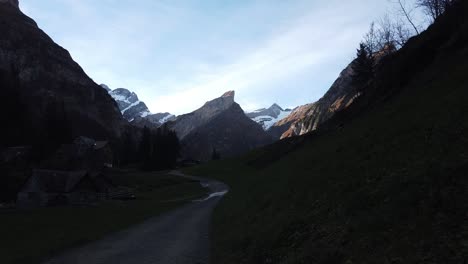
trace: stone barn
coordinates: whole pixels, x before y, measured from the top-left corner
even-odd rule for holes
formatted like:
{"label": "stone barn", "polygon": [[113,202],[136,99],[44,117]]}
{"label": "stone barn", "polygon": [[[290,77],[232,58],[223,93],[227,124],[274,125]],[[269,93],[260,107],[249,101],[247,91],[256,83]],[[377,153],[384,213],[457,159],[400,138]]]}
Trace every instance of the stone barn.
{"label": "stone barn", "polygon": [[17,207],[24,208],[36,207],[57,206],[90,204],[105,199],[113,186],[109,180],[99,175],[92,175],[86,171],[63,171],[41,170],[34,170],[31,176],[26,182],[17,196]]}

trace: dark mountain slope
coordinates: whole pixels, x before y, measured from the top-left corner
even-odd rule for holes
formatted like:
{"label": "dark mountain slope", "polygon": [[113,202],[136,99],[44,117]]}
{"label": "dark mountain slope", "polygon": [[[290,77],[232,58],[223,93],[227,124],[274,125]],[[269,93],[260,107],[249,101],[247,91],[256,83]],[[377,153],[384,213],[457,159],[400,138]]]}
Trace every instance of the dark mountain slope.
{"label": "dark mountain slope", "polygon": [[239,105],[234,101],[235,91],[228,91],[220,97],[206,103],[200,108],[188,114],[179,116],[173,121],[167,123],[166,127],[176,132],[182,143],[182,157],[186,159],[192,159],[204,161],[210,160],[214,151],[215,151],[223,157],[229,157],[247,152],[255,148],[263,146],[273,141],[271,137],[263,130],[261,126],[247,117]]}
{"label": "dark mountain slope", "polygon": [[229,183],[231,190],[217,212],[215,219],[214,262],[234,263],[465,263],[468,259],[468,225],[466,221],[468,208],[468,103],[468,2],[461,1],[425,32],[412,40],[401,50],[384,62],[378,72],[378,85],[345,111],[340,113],[311,135],[288,139],[250,154],[241,159],[216,163],[193,170],[194,174],[213,175]]}
{"label": "dark mountain slope", "polygon": [[233,103],[230,107],[215,117],[207,123],[188,134],[182,141],[182,151],[184,156],[188,158],[194,158],[205,161],[211,159],[214,149],[223,158],[231,157],[242,154],[249,150],[271,143],[272,140],[257,123],[245,116],[244,112],[237,103]]}
{"label": "dark mountain slope", "polygon": [[14,93],[18,101],[17,108],[22,110],[15,116],[2,116],[2,125],[16,118],[21,119],[14,121],[24,124],[22,128],[5,126],[13,132],[17,130],[27,131],[26,135],[11,141],[7,138],[2,137],[3,144],[25,144],[34,139],[40,140],[50,134],[51,128],[46,126],[53,119],[58,119],[63,127],[55,127],[55,131],[66,130],[62,134],[69,133],[71,137],[81,135],[103,139],[119,138],[123,120],[116,104],[106,91],[91,80],[76,62],[75,63],[67,51],[53,42],[43,31],[39,29],[34,21],[25,15],[16,7],[8,3],[0,3],[0,69],[1,81],[0,88],[2,93]]}

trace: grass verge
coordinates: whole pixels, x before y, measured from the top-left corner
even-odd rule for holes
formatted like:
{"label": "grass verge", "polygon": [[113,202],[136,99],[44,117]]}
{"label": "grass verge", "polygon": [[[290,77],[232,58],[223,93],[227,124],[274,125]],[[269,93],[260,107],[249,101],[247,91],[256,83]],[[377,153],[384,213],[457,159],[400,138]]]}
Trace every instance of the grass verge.
{"label": "grass verge", "polygon": [[198,182],[162,173],[145,173],[134,171],[114,171],[112,175],[115,183],[122,185],[136,188],[137,199],[128,201],[107,201],[92,207],[78,207],[44,208],[32,210],[18,210],[0,211],[0,249],[1,263],[7,264],[32,263],[39,263],[45,259],[72,247],[78,246],[101,238],[107,234],[121,230],[179,206],[192,199],[198,198],[206,194],[206,190],[202,188]]}
{"label": "grass verge", "polygon": [[468,80],[465,75],[468,69],[467,51],[454,56],[441,58],[389,100],[347,123],[340,129],[316,136],[305,137],[299,147],[285,153],[286,144],[278,144],[255,151],[241,158],[216,162],[186,170],[188,174],[216,178],[230,185],[230,191],[215,211],[213,239],[214,251],[214,263],[348,263],[463,263],[468,261],[468,226],[467,222],[468,172]]}

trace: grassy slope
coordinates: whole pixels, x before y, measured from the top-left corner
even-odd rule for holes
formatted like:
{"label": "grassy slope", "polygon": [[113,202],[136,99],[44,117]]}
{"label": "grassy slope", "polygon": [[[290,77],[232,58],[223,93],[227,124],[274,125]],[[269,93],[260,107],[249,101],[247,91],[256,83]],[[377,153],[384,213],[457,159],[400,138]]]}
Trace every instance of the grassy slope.
{"label": "grassy slope", "polygon": [[274,162],[255,166],[256,161],[276,155],[290,143],[281,143],[267,149],[259,150],[239,159],[223,161],[191,169],[188,173],[219,178],[231,186],[231,191],[216,211],[214,237],[214,263],[463,263],[468,260],[468,202],[468,181],[466,177],[468,170],[468,51],[462,48],[454,52],[442,54],[416,74],[400,91],[365,113],[344,124],[344,128],[310,138],[303,138],[304,144]]}
{"label": "grassy slope", "polygon": [[[130,201],[109,201],[94,207],[72,208],[47,208],[34,210],[16,211],[0,211],[0,249],[1,263],[39,263],[40,260],[58,253],[65,249],[98,239],[109,233],[117,231],[174,208],[181,205],[188,200],[196,198],[205,194],[199,183],[184,179],[157,173],[146,173],[129,172],[125,173],[116,173],[113,180],[118,184],[137,188],[137,199]],[[177,200],[177,202],[168,202],[168,200]]]}

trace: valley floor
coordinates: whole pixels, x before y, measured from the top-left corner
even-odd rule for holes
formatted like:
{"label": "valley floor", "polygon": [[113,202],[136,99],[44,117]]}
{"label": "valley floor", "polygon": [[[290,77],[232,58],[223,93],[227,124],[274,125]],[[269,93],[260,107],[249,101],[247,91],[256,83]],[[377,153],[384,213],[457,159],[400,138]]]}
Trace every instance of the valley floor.
{"label": "valley floor", "polygon": [[[159,217],[155,217],[143,223],[80,248],[71,251],[46,262],[48,264],[59,264],[63,263],[76,264],[84,263],[89,264],[112,264],[117,263],[162,264],[181,263],[179,264],[209,263],[210,249],[209,236],[212,212],[214,208],[222,197],[209,195],[206,199],[200,199]],[[199,178],[195,178],[215,194],[224,192],[228,189],[224,184],[214,181],[205,181]]]}
{"label": "valley floor", "polygon": [[[201,203],[190,203],[195,199],[199,199],[206,196],[206,189],[201,186],[198,179],[186,178],[165,173],[145,173],[133,171],[115,171],[113,177],[118,184],[136,188],[136,199],[127,201],[111,200],[91,207],[78,207],[44,208],[32,210],[8,210],[0,211],[0,232],[2,236],[0,243],[1,263],[39,263],[68,249],[76,247],[105,238],[92,246],[98,244],[99,252],[92,248],[96,257],[100,256],[100,264],[105,256],[108,261],[117,256],[112,253],[126,254],[127,259],[135,261],[135,254],[141,254],[140,245],[147,244],[147,252],[154,253],[155,249],[162,245],[166,246],[168,257],[171,250],[181,250],[186,249],[187,244],[179,244],[179,248],[173,247],[167,241],[180,241],[185,235],[182,230],[189,232],[193,243],[199,242],[196,238],[206,239],[209,215],[218,199],[214,199]],[[47,263],[95,263],[83,258],[92,257],[86,252],[87,246],[76,252],[80,252],[80,257],[74,262],[70,260],[62,261],[68,254]],[[143,222],[143,224],[115,235],[108,235]],[[168,214],[164,213],[187,203],[188,205]],[[202,208],[195,219],[188,216]],[[167,226],[173,227],[174,234],[167,233]],[[195,226],[202,228],[198,234],[197,229],[191,230]],[[109,245],[114,251],[104,248]],[[108,244],[116,238],[115,244]],[[173,220],[181,216],[179,222]],[[160,244],[148,244],[149,241]],[[147,263],[142,259],[139,263]],[[155,216],[165,214],[160,217]],[[127,251],[122,249],[126,247]]]}

